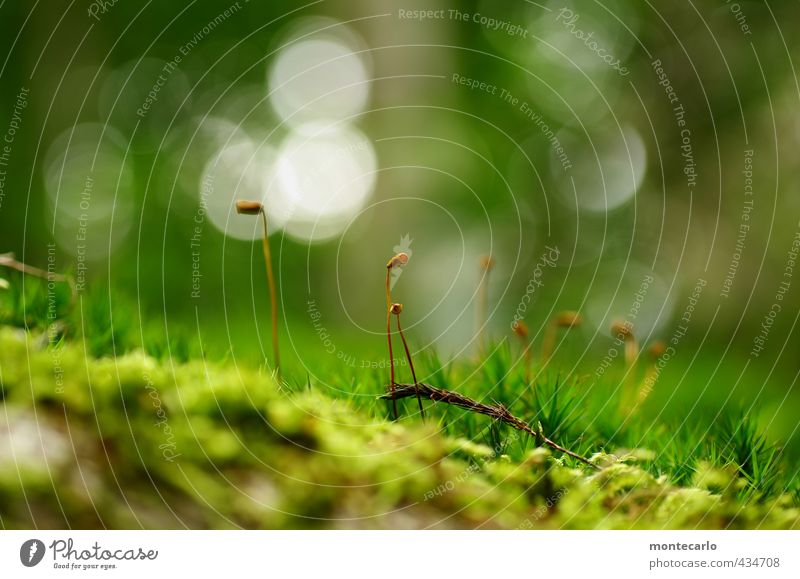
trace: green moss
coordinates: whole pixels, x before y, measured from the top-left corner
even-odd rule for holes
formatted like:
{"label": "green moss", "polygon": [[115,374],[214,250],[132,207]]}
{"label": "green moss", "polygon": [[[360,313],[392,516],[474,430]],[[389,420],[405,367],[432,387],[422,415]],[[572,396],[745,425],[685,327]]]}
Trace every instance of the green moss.
{"label": "green moss", "polygon": [[741,483],[735,471],[703,464],[692,477],[693,488],[680,488],[636,465],[654,460],[648,449],[596,455],[593,460],[603,468],[597,472],[565,466],[567,462],[544,448],[515,449],[504,443],[502,453],[468,438],[444,435],[433,421],[385,421],[380,408],[371,413],[353,402],[331,398],[314,389],[290,393],[278,388],[269,375],[248,369],[194,361],[167,365],[136,351],[113,358],[92,359],[77,342],[52,350],[23,332],[0,327],[0,377],[4,407],[0,413],[0,518],[4,527],[89,527],[310,528],[655,528],[734,527],[799,528],[800,518],[795,497],[785,494],[771,500],[744,502],[738,493],[725,491]]}

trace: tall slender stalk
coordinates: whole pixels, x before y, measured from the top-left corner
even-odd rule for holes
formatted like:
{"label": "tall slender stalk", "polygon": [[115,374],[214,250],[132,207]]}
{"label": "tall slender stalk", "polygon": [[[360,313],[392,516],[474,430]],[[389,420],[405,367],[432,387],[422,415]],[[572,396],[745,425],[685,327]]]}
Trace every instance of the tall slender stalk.
{"label": "tall slender stalk", "polygon": [[490,272],[493,268],[495,263],[493,258],[489,255],[481,256],[479,261],[481,276],[479,281],[476,314],[478,353],[481,354],[485,351],[485,328],[488,323],[489,301],[488,289]]}
{"label": "tall slender stalk", "polygon": [[274,361],[276,373],[280,376],[280,358],[278,328],[278,308],[277,297],[269,241],[268,226],[266,213],[262,205],[261,212],[264,234],[262,241],[262,245],[266,268],[270,295],[273,351]]}
{"label": "tall slender stalk", "polygon": [[268,223],[266,213],[262,203],[255,201],[238,201],[236,205],[237,213],[247,215],[260,215],[262,219],[264,234],[263,232],[262,246],[266,269],[271,306],[271,319],[274,366],[276,374],[280,377],[280,358],[278,328],[278,304],[269,241]]}
{"label": "tall slender stalk", "polygon": [[[396,382],[393,355],[393,348],[391,336],[391,303],[387,310],[387,319],[386,328],[389,354],[390,376],[390,386],[393,393]],[[393,409],[393,416],[396,421],[398,418],[397,402],[395,398],[392,399]],[[387,301],[391,300],[389,285],[389,274],[387,269]]]}
{"label": "tall slender stalk", "polygon": [[[391,294],[391,272],[394,267],[405,265],[409,259],[407,253],[398,253],[389,260],[386,267],[385,291],[387,306],[386,329],[389,354],[390,378],[390,386],[393,390],[396,382],[393,353],[393,348],[391,336],[391,322],[392,308],[393,304]],[[394,420],[397,420],[398,416],[397,404],[396,399],[392,398]]]}
{"label": "tall slender stalk", "polygon": [[624,321],[615,321],[610,328],[615,338],[624,342],[624,355],[626,371],[623,381],[622,395],[620,401],[620,410],[623,411],[625,406],[629,404],[633,395],[632,390],[635,386],[635,364],[639,351],[639,346],[630,324]]}
{"label": "tall slender stalk", "polygon": [[525,377],[526,386],[530,385],[531,369],[531,345],[528,338],[529,336],[529,330],[527,325],[523,320],[518,320],[513,327],[513,331],[519,338],[523,349]]}
{"label": "tall slender stalk", "polygon": [[641,407],[650,395],[659,376],[659,359],[665,354],[667,347],[663,341],[657,339],[650,347],[647,352],[650,362],[643,378],[639,384],[630,412],[625,415],[623,425],[634,415],[638,412]]}
{"label": "tall slender stalk", "polygon": [[413,362],[409,347],[401,326],[400,316],[403,310],[403,304],[396,303],[392,305],[391,311],[395,314],[397,326],[405,351],[411,372],[417,394],[418,403],[422,419],[424,420],[425,416],[424,410],[419,391],[419,383],[417,379]]}
{"label": "tall slender stalk", "polygon": [[578,312],[566,310],[559,313],[551,319],[546,328],[542,348],[542,364],[545,365],[549,360],[554,352],[558,331],[561,328],[570,329],[581,325],[582,321],[582,317]]}

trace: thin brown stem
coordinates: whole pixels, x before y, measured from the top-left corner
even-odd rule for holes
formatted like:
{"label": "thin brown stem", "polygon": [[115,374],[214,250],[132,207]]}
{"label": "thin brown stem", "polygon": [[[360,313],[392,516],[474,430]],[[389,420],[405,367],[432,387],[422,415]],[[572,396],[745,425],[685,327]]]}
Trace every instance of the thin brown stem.
{"label": "thin brown stem", "polygon": [[422,419],[424,420],[425,416],[424,410],[419,391],[419,384],[416,375],[410,350],[401,326],[400,314],[399,311],[396,315],[396,320],[398,331],[402,340],[406,355],[409,365],[417,394],[417,399]]}
{"label": "thin brown stem", "polygon": [[488,300],[486,294],[486,287],[485,278],[480,281],[478,300],[477,322],[478,340],[478,346],[479,352],[483,352],[484,348],[484,328],[486,317],[487,304]]}
{"label": "thin brown stem", "polygon": [[632,337],[626,340],[625,347],[625,358],[628,368],[633,368],[639,351],[638,344],[635,338]]}
{"label": "thin brown stem", "polygon": [[626,414],[622,405],[620,409],[623,416],[623,427],[626,426],[630,419],[637,413],[648,397],[658,376],[658,369],[654,363],[647,371],[636,392],[629,411]]}
{"label": "thin brown stem", "polygon": [[542,350],[542,364],[545,365],[552,356],[555,345],[557,334],[557,325],[551,320],[547,325],[543,341]]}
{"label": "thin brown stem", "polygon": [[529,338],[529,329],[523,320],[517,320],[512,327],[514,334],[519,338],[522,349],[522,354],[524,358],[524,377],[526,385],[530,385],[531,369],[531,353],[532,345]]}
{"label": "thin brown stem", "polygon": [[278,331],[278,307],[276,290],[270,250],[267,217],[263,206],[260,211],[262,217],[264,232],[262,243],[267,273],[271,304],[271,313],[272,335],[274,363],[276,374],[280,377],[280,359]]}
{"label": "thin brown stem", "polygon": [[483,404],[455,392],[436,388],[423,383],[413,385],[405,384],[399,384],[388,393],[379,398],[384,399],[397,399],[415,396],[421,396],[435,402],[440,402],[463,408],[476,413],[485,415],[508,424],[518,430],[523,431],[533,436],[544,444],[557,451],[567,455],[592,468],[599,470],[599,467],[583,457],[559,445],[545,436],[541,429],[534,430],[525,422],[511,414],[507,408],[501,404],[491,405]]}
{"label": "thin brown stem", "polygon": [[481,279],[479,283],[478,293],[477,314],[477,326],[478,342],[477,346],[479,355],[485,351],[485,327],[487,323],[488,315],[488,283],[487,278],[489,274],[488,271],[484,271]]}
{"label": "thin brown stem", "polygon": [[486,344],[485,331],[488,324],[489,312],[489,279],[490,273],[494,266],[494,260],[489,254],[481,257],[479,261],[481,274],[477,290],[476,318],[477,326],[477,346],[479,355],[483,354]]}
{"label": "thin brown stem", "polygon": [[[635,403],[634,399],[636,384],[636,361],[639,349],[638,344],[634,336],[630,335],[625,340],[624,348],[625,366],[625,375],[623,379],[622,394],[620,402],[620,407],[621,411]],[[633,412],[632,408],[629,412]]]}
{"label": "thin brown stem", "polygon": [[527,385],[530,385],[531,379],[531,344],[526,344],[524,353],[525,371],[525,381]]}
{"label": "thin brown stem", "polygon": [[[387,267],[385,291],[386,289],[387,309],[387,337],[389,354],[390,376],[390,384],[391,392],[394,393],[396,380],[395,379],[395,372],[393,356],[393,348],[391,334],[391,312],[392,308],[390,278],[391,267]],[[397,399],[393,397],[392,399],[394,420],[398,420]]]}

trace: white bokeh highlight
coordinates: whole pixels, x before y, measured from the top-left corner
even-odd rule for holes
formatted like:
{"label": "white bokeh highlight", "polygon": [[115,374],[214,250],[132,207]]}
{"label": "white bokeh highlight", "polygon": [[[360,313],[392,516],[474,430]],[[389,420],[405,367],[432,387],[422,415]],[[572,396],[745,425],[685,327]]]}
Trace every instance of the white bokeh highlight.
{"label": "white bokeh highlight", "polygon": [[[561,201],[570,207],[576,206],[582,210],[599,213],[614,210],[632,201],[643,181],[646,173],[647,153],[645,144],[636,129],[624,125],[621,129],[608,129],[597,135],[578,135],[566,130],[558,133],[559,140],[570,154],[570,158],[581,160],[571,169],[572,180],[563,179],[558,190]],[[554,156],[551,160],[553,167],[557,166],[558,160]]]}
{"label": "white bokeh highlight", "polygon": [[285,140],[279,150],[275,170],[275,186],[270,188],[274,195],[280,196],[280,201],[271,200],[289,213],[286,229],[290,235],[308,241],[323,241],[341,233],[349,222],[364,205],[373,190],[376,178],[377,160],[372,144],[360,131],[352,127],[328,128],[305,126]]}
{"label": "white bokeh highlight", "polygon": [[271,102],[274,109],[283,122],[296,126],[311,121],[331,121],[344,119],[358,114],[364,110],[369,96],[368,71],[363,59],[344,43],[333,37],[314,37],[288,46],[279,53],[269,73],[269,85],[271,92]]}

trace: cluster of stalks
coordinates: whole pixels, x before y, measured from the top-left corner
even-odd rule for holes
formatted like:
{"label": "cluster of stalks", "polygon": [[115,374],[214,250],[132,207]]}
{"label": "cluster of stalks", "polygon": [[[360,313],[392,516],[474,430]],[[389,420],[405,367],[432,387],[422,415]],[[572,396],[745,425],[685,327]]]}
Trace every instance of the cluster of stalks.
{"label": "cluster of stalks", "polygon": [[[386,293],[387,313],[386,328],[390,362],[390,381],[386,392],[380,399],[391,400],[395,419],[398,417],[397,400],[415,396],[418,402],[420,411],[424,417],[422,397],[434,402],[456,406],[486,416],[532,435],[540,446],[545,445],[594,468],[599,468],[585,458],[557,444],[545,436],[540,422],[535,428],[515,416],[503,404],[486,405],[453,391],[436,388],[418,381],[409,348],[400,321],[403,305],[392,301],[390,280],[392,269],[405,266],[409,261],[406,253],[398,253],[386,265]],[[635,366],[639,353],[639,346],[630,323],[616,320],[611,327],[612,334],[624,344],[624,354],[626,377],[621,400],[621,409],[633,403],[628,418],[638,409],[650,393],[652,383],[657,376],[657,362],[665,350],[664,342],[655,342],[648,351],[652,363],[635,393],[631,391],[631,384],[635,377]],[[582,326],[583,318],[579,312],[567,310],[558,313],[549,321],[545,329],[540,362],[544,368],[553,355],[559,333]],[[488,321],[489,300],[488,293],[488,279],[495,262],[490,256],[483,256],[480,261],[481,278],[478,285],[477,316],[477,342],[480,353],[486,349],[485,331]],[[394,314],[411,372],[414,384],[397,384],[393,353],[391,319]],[[531,351],[530,332],[526,323],[520,319],[515,322],[512,328],[521,345],[524,359],[525,382],[530,385],[532,360]]]}
{"label": "cluster of stalks", "polygon": [[239,200],[236,204],[237,213],[244,215],[261,215],[263,226],[263,231],[262,246],[264,257],[270,296],[271,308],[272,341],[273,349],[273,362],[276,375],[280,377],[280,356],[278,332],[278,306],[269,241],[269,237],[267,217],[263,204],[257,201]]}
{"label": "cluster of stalks", "polygon": [[[394,268],[402,267],[408,263],[409,258],[406,253],[401,252],[392,257],[386,265],[386,279],[385,286],[387,309],[386,327],[389,355],[390,377],[390,389],[394,393],[396,382],[391,325],[391,317],[395,315],[397,329],[404,347],[405,353],[415,386],[416,388],[418,383],[411,353],[401,325],[401,315],[404,308],[402,304],[393,302],[391,292],[391,273]],[[397,399],[392,397],[394,420],[398,419]],[[421,397],[417,393],[417,399],[420,412],[423,419],[425,415]]]}
{"label": "cluster of stalks", "polygon": [[[420,411],[424,418],[422,397],[434,402],[456,406],[489,417],[533,436],[539,445],[545,445],[567,455],[593,468],[599,468],[585,458],[557,444],[545,436],[540,422],[535,429],[524,421],[516,417],[503,404],[486,405],[455,392],[437,388],[418,382],[409,347],[400,323],[400,315],[403,310],[402,304],[393,302],[391,292],[391,273],[394,268],[405,266],[408,262],[408,254],[400,253],[390,259],[386,267],[387,338],[390,362],[390,381],[385,393],[380,399],[391,400],[395,419],[397,419],[397,400],[416,396]],[[479,283],[478,296],[478,343],[482,351],[485,344],[483,336],[488,317],[488,275],[494,265],[494,260],[487,256],[481,259],[480,266],[483,274]],[[391,321],[392,315],[396,316],[398,332],[401,338],[412,375],[413,384],[397,384],[393,360]],[[529,331],[524,321],[520,320],[514,325],[514,331],[523,342],[526,362],[526,381],[530,378],[531,355],[528,340]],[[574,327],[580,323],[580,316],[573,312],[563,312],[555,322],[555,327]]]}
{"label": "cluster of stalks", "polygon": [[[405,266],[409,260],[408,254],[400,252],[387,261],[385,285],[386,301],[386,331],[389,354],[390,380],[386,393],[379,398],[392,401],[393,417],[398,418],[397,400],[416,396],[421,416],[425,416],[422,399],[452,405],[486,416],[533,435],[539,445],[544,445],[569,456],[593,468],[599,468],[585,458],[559,445],[545,436],[540,422],[535,429],[514,415],[502,404],[486,405],[454,392],[433,387],[418,381],[410,349],[401,324],[401,315],[404,309],[403,304],[392,301],[391,278],[392,270]],[[280,358],[278,336],[278,306],[269,243],[267,216],[262,203],[255,201],[238,201],[235,208],[239,214],[261,216],[264,230],[262,243],[271,303],[272,334],[275,373],[280,374]],[[489,299],[488,294],[489,275],[494,266],[494,260],[489,256],[483,256],[480,261],[481,275],[478,290],[477,319],[477,339],[480,352],[485,349],[485,328],[488,322]],[[552,356],[559,331],[571,329],[582,325],[582,316],[576,311],[562,311],[549,321],[546,329],[542,349],[542,366],[544,367]],[[625,359],[627,375],[632,377],[635,361],[638,355],[638,344],[629,325],[616,321],[612,326],[612,332],[625,343]],[[413,384],[399,384],[396,379],[392,333],[392,319],[393,315],[411,373]],[[524,321],[520,320],[514,324],[514,331],[523,345],[526,383],[530,383],[531,371],[531,345],[529,341],[529,330]],[[12,267],[24,272],[45,277],[47,273],[10,260],[9,256],[0,256],[0,266]],[[655,364],[640,387],[634,410],[642,403],[649,393],[647,387],[655,368]],[[662,344],[651,347],[651,356],[657,361],[664,349]]]}

